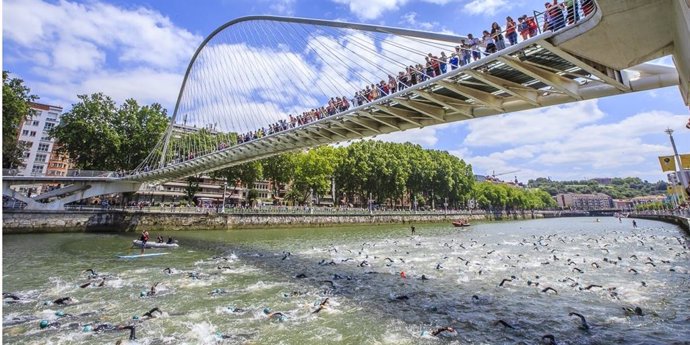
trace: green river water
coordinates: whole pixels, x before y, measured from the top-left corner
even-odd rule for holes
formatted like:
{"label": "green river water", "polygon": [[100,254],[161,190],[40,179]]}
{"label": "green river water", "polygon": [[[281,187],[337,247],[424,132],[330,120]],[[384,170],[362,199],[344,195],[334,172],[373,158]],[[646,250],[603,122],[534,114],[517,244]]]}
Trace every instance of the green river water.
{"label": "green river water", "polygon": [[[3,236],[3,292],[14,293],[21,300],[3,299],[3,341],[7,344],[114,344],[121,339],[124,344],[540,344],[547,333],[553,335],[558,344],[688,344],[690,337],[690,272],[688,238],[677,226],[638,219],[639,229],[633,229],[629,219],[562,218],[527,221],[476,224],[462,230],[446,224],[416,224],[417,232],[413,237],[407,225],[208,231],[153,232],[151,237],[172,235],[180,241],[180,249],[150,249],[146,252],[170,252],[163,256],[126,260],[116,255],[138,253],[128,247],[137,234],[39,234]],[[137,340],[128,340],[128,331],[84,332],[84,325],[135,325]],[[64,307],[45,303],[68,295],[78,302]],[[146,321],[141,315],[156,306],[164,313]],[[89,267],[99,274],[92,287],[79,288],[89,281]],[[457,330],[432,337],[432,330],[451,325]],[[282,320],[267,318],[264,308],[285,314]],[[590,329],[581,329],[581,321],[570,312],[585,315]],[[158,281],[157,293],[153,296],[140,296]],[[40,319],[58,324],[41,330]],[[325,298],[330,300],[320,312],[313,313]],[[643,315],[625,311],[640,306]],[[504,327],[498,319],[514,328]]]}

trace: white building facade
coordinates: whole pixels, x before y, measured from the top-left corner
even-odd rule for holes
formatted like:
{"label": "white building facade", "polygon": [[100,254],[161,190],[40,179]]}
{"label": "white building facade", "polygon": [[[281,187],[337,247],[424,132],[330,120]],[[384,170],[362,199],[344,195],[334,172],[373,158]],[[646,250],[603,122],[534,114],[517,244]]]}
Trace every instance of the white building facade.
{"label": "white building facade", "polygon": [[60,118],[62,111],[61,107],[35,103],[31,103],[30,106],[33,111],[32,116],[27,116],[21,126],[18,137],[19,143],[24,144],[26,148],[23,154],[23,158],[24,168],[19,170],[18,175],[27,176],[41,176],[45,175],[54,145],[54,139],[48,135],[48,131],[59,124]]}

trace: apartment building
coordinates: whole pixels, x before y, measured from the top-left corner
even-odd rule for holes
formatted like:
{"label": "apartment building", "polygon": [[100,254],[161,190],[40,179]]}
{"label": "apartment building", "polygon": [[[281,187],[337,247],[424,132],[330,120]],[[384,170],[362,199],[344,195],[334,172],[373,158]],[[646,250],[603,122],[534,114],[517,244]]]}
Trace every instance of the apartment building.
{"label": "apartment building", "polygon": [[613,200],[610,196],[602,193],[589,194],[567,193],[556,194],[555,198],[558,206],[564,209],[581,210],[593,210],[610,209],[614,207]]}
{"label": "apartment building", "polygon": [[62,111],[61,107],[37,103],[30,103],[33,115],[27,115],[20,127],[18,139],[20,144],[23,144],[26,148],[23,154],[23,159],[24,167],[19,170],[18,175],[25,176],[43,176],[47,174],[50,159],[54,144],[54,139],[48,135],[48,131],[58,125]]}

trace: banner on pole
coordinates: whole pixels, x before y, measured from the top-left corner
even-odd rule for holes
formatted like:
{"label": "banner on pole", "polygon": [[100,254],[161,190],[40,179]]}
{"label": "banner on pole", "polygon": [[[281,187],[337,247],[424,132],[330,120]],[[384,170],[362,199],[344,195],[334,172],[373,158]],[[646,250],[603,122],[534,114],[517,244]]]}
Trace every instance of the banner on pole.
{"label": "banner on pole", "polygon": [[690,154],[682,154],[680,155],[681,165],[682,169],[690,169]]}
{"label": "banner on pole", "polygon": [[659,161],[663,172],[670,171],[676,171],[676,163],[674,157],[675,156],[659,156]]}

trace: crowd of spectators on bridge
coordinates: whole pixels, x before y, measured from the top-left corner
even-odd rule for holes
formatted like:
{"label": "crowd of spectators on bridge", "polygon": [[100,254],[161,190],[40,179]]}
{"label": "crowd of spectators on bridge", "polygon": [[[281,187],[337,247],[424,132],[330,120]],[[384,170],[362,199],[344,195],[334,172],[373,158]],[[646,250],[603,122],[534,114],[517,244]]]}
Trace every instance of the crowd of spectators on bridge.
{"label": "crowd of spectators on bridge", "polygon": [[[389,74],[386,78],[375,84],[371,84],[358,91],[349,99],[344,96],[331,98],[326,105],[306,111],[298,115],[290,114],[288,119],[279,121],[253,131],[239,134],[237,140],[238,144],[248,142],[269,135],[301,126],[346,111],[352,107],[361,106],[457,69],[518,43],[519,36],[523,41],[536,36],[541,32],[556,31],[578,22],[581,17],[585,17],[594,11],[594,0],[551,0],[545,3],[543,12],[532,16],[524,15],[518,17],[517,22],[510,16],[506,17],[505,29],[497,22],[493,22],[489,30],[483,30],[482,35],[476,38],[471,32],[450,52],[440,52],[440,56],[428,52],[424,62],[407,66],[396,75]],[[231,146],[229,143],[219,143],[216,149],[221,150]],[[186,159],[195,158],[192,152]],[[540,29],[539,24],[540,16],[542,20]]]}

